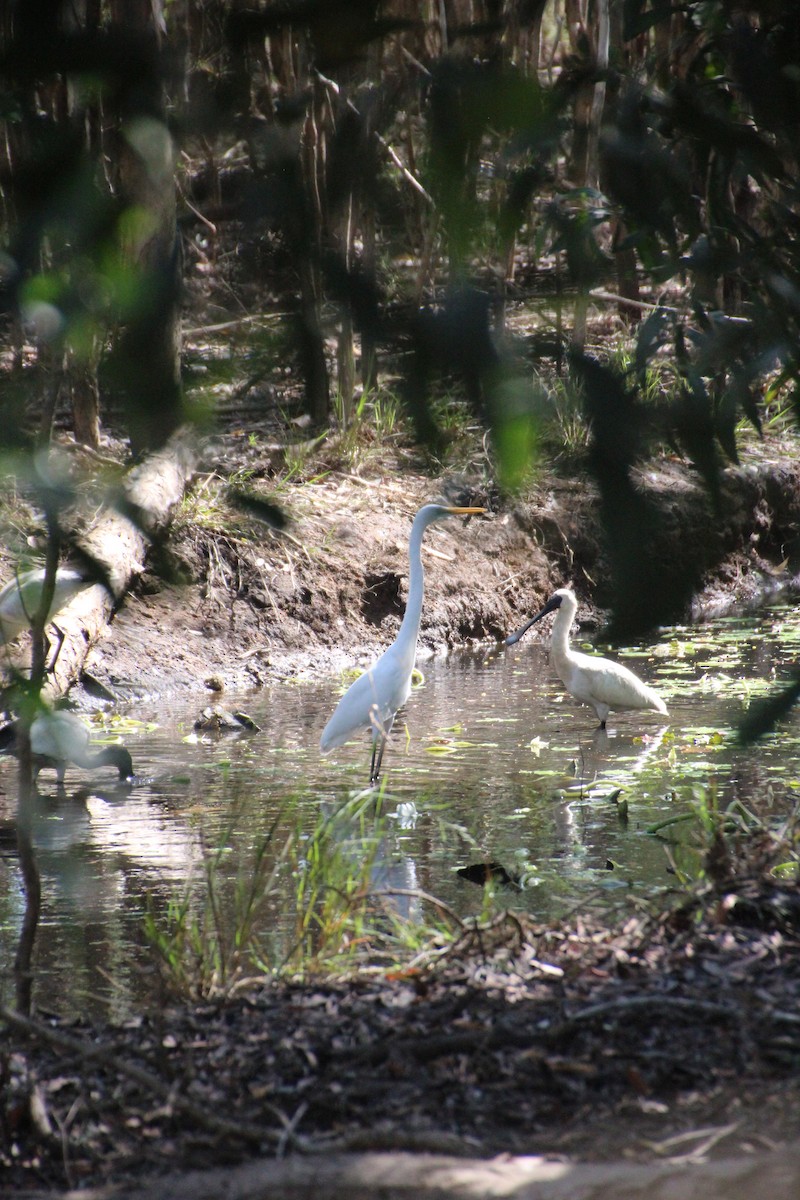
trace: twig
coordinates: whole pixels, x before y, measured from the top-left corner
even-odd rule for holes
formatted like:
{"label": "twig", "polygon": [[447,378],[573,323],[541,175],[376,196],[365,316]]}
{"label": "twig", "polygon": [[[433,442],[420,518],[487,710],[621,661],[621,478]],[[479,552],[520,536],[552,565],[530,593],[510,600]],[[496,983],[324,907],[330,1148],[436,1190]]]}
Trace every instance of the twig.
{"label": "twig", "polygon": [[[706,1155],[719,1141],[733,1133],[740,1127],[742,1122],[738,1121],[724,1126],[704,1128],[686,1131],[659,1141],[648,1140],[645,1144],[652,1148],[654,1152],[660,1155],[670,1155],[669,1162],[692,1162]],[[673,1155],[672,1151],[688,1142],[701,1140],[701,1144],[685,1155]]]}
{"label": "twig", "polygon": [[215,238],[218,234],[218,227],[203,214],[189,199],[184,189],[181,186],[180,191],[182,201],[187,207],[211,233]]}
{"label": "twig", "polygon": [[430,206],[435,208],[435,202],[432,197],[420,182],[405,165],[391,145],[376,131],[374,131],[374,136],[383,149],[387,152],[392,160],[406,180],[426,201]]}
{"label": "twig", "polygon": [[366,488],[371,489],[375,487],[375,480],[371,479],[367,480],[355,475],[336,469],[332,469],[331,474],[332,474],[356,483]]}
{"label": "twig", "polygon": [[281,1159],[285,1155],[287,1144],[296,1142],[296,1128],[305,1114],[309,1106],[308,1102],[302,1102],[298,1107],[294,1114],[290,1119],[280,1114],[284,1124],[284,1128],[278,1139],[276,1151],[276,1157]]}
{"label": "twig", "polygon": [[247,324],[271,321],[284,318],[289,314],[283,313],[262,313],[246,315],[239,318],[215,324],[197,327],[182,331],[184,339],[212,333],[223,332]]}
{"label": "twig", "polygon": [[119,461],[111,458],[102,454],[90,446],[71,440],[59,440],[57,444],[60,449],[73,454],[81,454],[89,458],[99,465],[119,471],[123,469]]}
{"label": "twig", "polygon": [[428,544],[427,544],[422,547],[428,555],[435,557],[446,562],[454,562],[456,561],[455,557],[444,552],[438,550],[434,547]]}
{"label": "twig", "polygon": [[369,895],[375,897],[404,897],[420,900],[431,905],[439,910],[461,929],[465,929],[465,923],[451,907],[433,895],[421,889],[387,888],[369,890]]}
{"label": "twig", "polygon": [[[481,1149],[481,1144],[477,1138],[465,1137],[442,1130],[433,1129],[429,1131],[412,1132],[406,1129],[388,1130],[382,1129],[365,1129],[320,1141],[311,1148],[311,1152],[317,1154],[329,1154],[364,1152],[404,1152],[422,1155],[450,1155],[466,1158],[477,1155]],[[481,1191],[484,1196],[489,1194]]]}
{"label": "twig", "polygon": [[400,48],[402,54],[418,71],[429,79],[432,77],[430,72],[405,46],[401,45]]}
{"label": "twig", "polygon": [[588,294],[588,300],[600,300],[623,304],[629,307],[637,308],[643,311],[662,311],[676,314],[680,313],[680,309],[660,303],[655,303],[635,300],[613,293],[598,289],[593,289]]}
{"label": "twig", "polygon": [[[406,180],[426,201],[431,207],[436,208],[435,202],[423,185],[402,161],[396,151],[376,130],[372,130],[373,135],[379,144],[386,152]],[[323,75],[318,69],[313,72],[324,85],[337,95],[341,92],[340,86],[333,80]],[[348,108],[358,116],[362,115],[349,97],[346,101]]]}
{"label": "twig", "polygon": [[590,1006],[547,1031],[540,1031],[538,1036],[529,1028],[514,1028],[500,1024],[482,1031],[469,1031],[405,1039],[388,1037],[372,1044],[358,1047],[350,1046],[334,1053],[334,1060],[344,1056],[351,1062],[379,1063],[395,1055],[406,1056],[421,1062],[452,1054],[465,1053],[479,1049],[490,1050],[508,1046],[528,1048],[538,1040],[546,1044],[560,1039],[580,1023],[616,1012],[622,1013],[633,1008],[642,1008],[650,1012],[659,1006],[672,1010],[676,1009],[710,1016],[736,1019],[738,1015],[733,1008],[708,1002],[672,997],[655,997],[647,995]]}
{"label": "twig", "polygon": [[648,995],[626,997],[592,1005],[569,1016],[558,1028],[551,1031],[551,1036],[557,1036],[572,1026],[614,1015],[628,1013],[632,1010],[645,1009],[650,1013],[659,1008],[669,1011],[691,1013],[735,1021],[739,1020],[740,1014],[731,1006],[685,997],[657,996]]}

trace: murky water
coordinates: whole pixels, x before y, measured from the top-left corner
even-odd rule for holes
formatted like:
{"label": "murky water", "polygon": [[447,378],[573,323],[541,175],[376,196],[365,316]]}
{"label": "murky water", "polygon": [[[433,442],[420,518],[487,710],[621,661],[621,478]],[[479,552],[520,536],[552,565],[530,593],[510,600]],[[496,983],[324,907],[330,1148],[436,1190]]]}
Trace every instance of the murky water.
{"label": "murky water", "polygon": [[[594,712],[567,697],[550,669],[544,640],[530,638],[516,647],[423,660],[424,685],[416,689],[386,751],[381,815],[371,824],[369,811],[335,826],[344,859],[364,856],[364,836],[370,843],[374,887],[431,893],[463,916],[482,910],[483,890],[458,875],[459,867],[495,861],[521,881],[523,889],[498,892],[499,902],[548,918],[589,903],[622,904],[676,884],[666,845],[655,828],[690,845],[697,826],[670,820],[689,812],[695,788],[715,789],[720,805],[740,797],[764,819],[779,821],[800,797],[799,714],[751,752],[735,748],[730,733],[748,702],[790,673],[800,641],[800,613],[778,606],[759,615],[667,631],[653,644],[613,652],[662,692],[671,713],[611,715],[608,734],[596,730]],[[203,858],[224,845],[220,861],[229,881],[246,874],[256,845],[273,829],[269,853],[276,859],[274,896],[261,915],[277,958],[291,945],[297,869],[276,861],[287,830],[312,832],[322,817],[337,813],[365,783],[369,764],[368,735],[324,758],[317,749],[319,734],[338,697],[336,681],[284,683],[247,696],[225,697],[227,707],[244,707],[262,728],[256,735],[195,736],[191,726],[204,701],[183,710],[146,703],[133,714],[143,725],[125,734],[138,774],[148,779],[129,792],[73,771],[60,798],[48,773],[42,776],[34,836],[43,883],[43,909],[36,954],[36,1003],[60,1013],[99,1011],[121,1016],[155,991],[156,973],[142,927],[146,906],[163,918],[171,901],[203,886]],[[24,903],[10,829],[0,864],[0,954],[10,967]],[[15,763],[0,760],[0,791],[14,797]],[[406,912],[420,905],[411,896],[399,895],[395,904]],[[12,998],[11,971],[4,972],[2,1000]],[[629,808],[625,820],[613,796],[619,788]]]}

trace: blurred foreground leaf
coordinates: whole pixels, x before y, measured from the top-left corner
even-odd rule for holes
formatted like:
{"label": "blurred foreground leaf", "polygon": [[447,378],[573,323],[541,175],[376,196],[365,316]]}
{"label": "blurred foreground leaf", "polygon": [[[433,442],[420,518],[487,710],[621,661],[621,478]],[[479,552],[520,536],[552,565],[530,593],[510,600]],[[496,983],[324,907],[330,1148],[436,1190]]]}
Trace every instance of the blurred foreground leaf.
{"label": "blurred foreground leaf", "polygon": [[777,723],[793,709],[800,697],[800,674],[796,679],[781,691],[753,702],[746,716],[739,725],[737,737],[740,744],[749,745],[773,730]]}
{"label": "blurred foreground leaf", "polygon": [[274,529],[280,531],[286,528],[287,518],[283,510],[273,503],[253,493],[236,488],[229,488],[227,492],[228,499],[237,508]]}

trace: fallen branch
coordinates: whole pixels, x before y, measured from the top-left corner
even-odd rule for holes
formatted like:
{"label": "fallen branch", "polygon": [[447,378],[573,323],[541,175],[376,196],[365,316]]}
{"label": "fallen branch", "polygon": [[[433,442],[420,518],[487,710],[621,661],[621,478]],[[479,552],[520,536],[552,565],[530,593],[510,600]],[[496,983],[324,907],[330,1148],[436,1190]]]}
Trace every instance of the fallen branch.
{"label": "fallen branch", "polygon": [[735,1023],[741,1023],[741,1013],[734,1006],[699,1000],[689,997],[642,995],[625,997],[592,1005],[571,1015],[555,1030],[551,1031],[551,1036],[555,1037],[577,1025],[613,1016],[628,1015],[632,1010],[645,1009],[649,1014],[659,1009],[669,1013],[683,1013],[725,1020]]}
{"label": "fallen branch", "polygon": [[[396,1153],[328,1154],[320,1158],[295,1157],[279,1162],[272,1159],[160,1177],[144,1186],[86,1188],[62,1195],[60,1200],[110,1200],[114,1195],[129,1200],[191,1200],[313,1200],[419,1200],[513,1197],[517,1200],[603,1200],[645,1196],[681,1200],[751,1200],[755,1196],[768,1196],[773,1200],[796,1200],[800,1175],[800,1153],[794,1146],[771,1153],[734,1157],[693,1165],[590,1162],[578,1163],[537,1155],[464,1158],[438,1153]],[[24,1192],[25,1200],[51,1200],[52,1194]]]}
{"label": "fallen branch", "polygon": [[[81,539],[84,548],[106,568],[114,594],[113,600],[104,586],[97,584],[80,593],[58,616],[58,625],[64,637],[54,670],[49,674],[45,692],[51,700],[66,693],[79,678],[93,646],[105,635],[115,607],[122,599],[136,577],[143,570],[152,540],[166,529],[196,467],[197,455],[192,441],[185,434],[177,436],[130,471],[122,486],[118,507],[109,506],[102,510]],[[136,520],[126,515],[126,511],[136,514]]]}

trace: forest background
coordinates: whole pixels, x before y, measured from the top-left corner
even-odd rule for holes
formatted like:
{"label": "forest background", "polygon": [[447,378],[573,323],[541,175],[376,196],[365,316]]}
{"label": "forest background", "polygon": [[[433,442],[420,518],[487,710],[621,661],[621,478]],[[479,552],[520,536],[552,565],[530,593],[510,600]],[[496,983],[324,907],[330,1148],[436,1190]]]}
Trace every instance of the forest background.
{"label": "forest background", "polygon": [[[691,460],[719,508],[721,465],[737,458],[737,429],[794,413],[798,366],[797,155],[800,24],[792,4],[567,2],[378,4],[369,0],[268,4],[62,4],[52,1],[4,6],[2,71],[5,132],[3,174],[5,344],[2,436],[10,474],[35,478],[57,414],[67,405],[76,442],[97,450],[103,419],[123,434],[134,461],[192,421],[207,429],[226,365],[210,340],[237,321],[253,329],[243,351],[247,374],[234,390],[244,419],[259,409],[306,426],[303,437],[372,424],[378,438],[387,413],[403,412],[417,443],[441,461],[459,411],[486,430],[493,480],[503,495],[519,487],[536,461],[582,449],[581,466],[597,481],[611,559],[608,605],[621,634],[676,617],[698,582],[699,564],[686,554],[668,577],[637,549],[653,538],[660,518],[631,485],[630,467],[656,445],[672,447]],[[591,292],[620,314],[617,344],[586,345]],[[283,519],[269,487],[230,494],[274,525]],[[509,316],[527,306],[542,316],[519,337],[511,336]],[[186,307],[207,317],[191,339],[180,328]],[[66,511],[68,495],[42,503]]]}
{"label": "forest background", "polygon": [[[8,575],[33,550],[46,558],[51,579],[64,552],[78,558],[118,596],[140,554],[164,577],[172,571],[163,511],[153,522],[152,488],[131,493],[130,479],[173,477],[178,492],[193,475],[196,442],[236,427],[249,464],[224,480],[225,521],[255,520],[280,537],[297,501],[289,484],[314,475],[331,454],[348,466],[379,447],[374,477],[387,484],[410,463],[437,479],[471,447],[459,488],[500,512],[546,468],[586,480],[596,493],[608,569],[600,597],[615,637],[632,636],[681,616],[709,566],[709,547],[687,543],[664,570],[662,509],[637,483],[636,469],[656,450],[688,462],[702,485],[696,512],[723,526],[732,500],[724,478],[743,441],[767,427],[792,430],[798,414],[800,19],[795,3],[539,0],[290,0],[268,4],[32,0],[2,6],[0,73],[4,141],[0,149],[2,350],[3,563]],[[22,707],[45,683],[45,603],[33,619],[33,673],[18,676],[9,703]],[[134,531],[87,545],[84,511],[102,505]],[[758,737],[798,696],[796,683],[754,716],[746,736]],[[800,546],[790,536],[781,540],[787,576],[796,575]]]}

